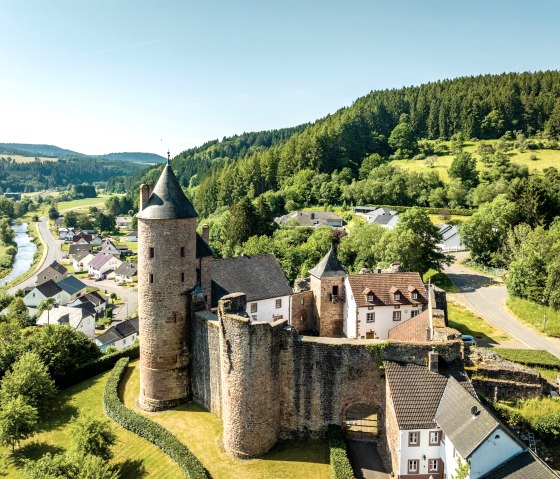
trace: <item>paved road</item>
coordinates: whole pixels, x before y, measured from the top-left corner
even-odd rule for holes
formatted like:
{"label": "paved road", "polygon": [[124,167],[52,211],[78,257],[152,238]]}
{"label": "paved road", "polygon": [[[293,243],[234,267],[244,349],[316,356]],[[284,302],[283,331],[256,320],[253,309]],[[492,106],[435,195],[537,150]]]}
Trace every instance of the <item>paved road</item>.
{"label": "paved road", "polygon": [[355,440],[348,440],[348,456],[354,470],[354,473],[357,479],[387,479],[390,477],[384,467],[375,443]]}
{"label": "paved road", "polygon": [[528,325],[521,322],[507,311],[505,307],[505,301],[508,295],[504,284],[495,281],[491,278],[468,268],[456,262],[444,270],[461,292],[453,295],[457,302],[468,308],[473,310],[481,316],[502,329],[528,348],[537,349],[545,349],[560,358],[560,340],[544,336]]}

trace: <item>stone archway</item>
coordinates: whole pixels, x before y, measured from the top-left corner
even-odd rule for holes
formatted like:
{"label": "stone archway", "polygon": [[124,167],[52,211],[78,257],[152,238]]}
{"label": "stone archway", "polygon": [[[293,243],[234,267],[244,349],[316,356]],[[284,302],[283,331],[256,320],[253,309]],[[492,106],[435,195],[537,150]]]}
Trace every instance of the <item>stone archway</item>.
{"label": "stone archway", "polygon": [[371,441],[375,441],[379,438],[382,422],[379,408],[371,404],[363,403],[354,403],[347,407],[343,420],[343,428],[347,437],[351,439]]}

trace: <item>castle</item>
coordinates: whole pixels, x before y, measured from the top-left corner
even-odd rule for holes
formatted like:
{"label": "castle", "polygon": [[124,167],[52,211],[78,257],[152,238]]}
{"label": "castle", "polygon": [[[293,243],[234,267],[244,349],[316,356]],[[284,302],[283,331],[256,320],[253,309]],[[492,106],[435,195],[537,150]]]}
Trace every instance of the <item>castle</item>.
{"label": "castle", "polygon": [[[480,404],[462,367],[463,344],[454,331],[442,326],[437,337],[426,338],[425,332],[409,341],[300,336],[285,318],[270,322],[255,322],[247,316],[247,295],[242,291],[226,295],[218,303],[217,315],[211,312],[212,261],[207,228],[200,237],[196,231],[196,212],[184,194],[168,161],[153,191],[148,185],[141,185],[138,225],[139,326],[140,332],[140,385],[139,406],[146,411],[164,410],[189,400],[196,401],[223,421],[223,446],[227,453],[238,458],[249,458],[265,454],[281,439],[323,436],[330,423],[352,427],[352,412],[367,409],[371,428],[370,432],[387,467],[392,469],[397,477],[445,478],[455,471],[451,465],[459,457],[476,462],[476,454],[493,454],[492,467],[482,465],[470,475],[471,479],[490,477],[487,473],[522,456],[537,468],[547,468],[505,431],[496,435],[492,444],[486,445],[483,435],[462,450],[458,444],[473,431],[452,431],[452,418]],[[343,312],[337,298],[345,293],[344,275],[332,249],[311,272],[310,290],[294,294],[294,300],[309,317],[319,317],[322,335],[342,336]],[[425,409],[424,416],[412,424],[402,414],[413,411],[417,402]],[[420,455],[423,429],[430,436],[428,454]],[[457,411],[439,410],[447,403],[456,405]],[[488,430],[490,422],[484,414],[479,422]],[[444,448],[438,448],[444,436],[452,437]],[[306,302],[312,293],[325,301]],[[489,433],[494,434],[499,426],[493,426]],[[504,479],[509,475],[490,476]],[[412,456],[406,456],[409,445]]]}

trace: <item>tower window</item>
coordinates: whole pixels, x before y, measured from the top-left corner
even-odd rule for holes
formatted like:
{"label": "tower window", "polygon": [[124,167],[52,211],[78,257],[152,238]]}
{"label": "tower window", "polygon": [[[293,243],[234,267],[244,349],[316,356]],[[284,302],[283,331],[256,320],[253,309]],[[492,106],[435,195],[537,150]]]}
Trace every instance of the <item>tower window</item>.
{"label": "tower window", "polygon": [[181,274],[181,282],[184,282],[185,280],[185,274],[183,271]]}
{"label": "tower window", "polygon": [[180,255],[181,257],[185,257],[185,248],[183,245],[180,249]]}
{"label": "tower window", "polygon": [[336,296],[338,295],[338,286],[336,285],[335,284],[332,288],[332,294]]}
{"label": "tower window", "polygon": [[154,283],[154,276],[151,272],[149,275],[149,283]]}
{"label": "tower window", "polygon": [[150,247],[149,250],[149,258],[153,259],[155,256],[155,251],[154,247]]}

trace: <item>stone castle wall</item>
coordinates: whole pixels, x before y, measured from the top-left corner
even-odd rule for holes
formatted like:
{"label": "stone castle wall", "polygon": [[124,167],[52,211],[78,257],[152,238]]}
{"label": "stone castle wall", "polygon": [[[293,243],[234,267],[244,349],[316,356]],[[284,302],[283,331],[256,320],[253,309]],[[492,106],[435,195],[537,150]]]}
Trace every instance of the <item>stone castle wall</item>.
{"label": "stone castle wall", "polygon": [[[140,346],[140,391],[139,404],[143,409],[152,411],[167,408],[184,401],[188,398],[191,389],[189,376],[190,348],[191,343],[189,327],[191,315],[187,308],[187,291],[194,287],[196,279],[195,228],[195,218],[178,220],[138,220],[139,241],[138,245],[139,303],[139,333],[142,338]],[[181,256],[181,247],[185,247],[185,255]],[[151,252],[153,247],[153,259]]]}
{"label": "stone castle wall", "polygon": [[333,286],[338,287],[338,297],[343,299],[345,292],[343,278],[339,277],[318,279],[311,275],[310,282],[310,288],[314,296],[316,305],[314,313],[316,318],[319,318],[319,332],[320,336],[331,337],[343,337],[343,301],[340,299],[332,301],[331,298],[333,290]]}
{"label": "stone castle wall", "polygon": [[292,309],[291,314],[292,320],[292,324],[298,333],[316,331],[318,331],[318,325],[315,319],[314,312],[314,307],[313,292],[309,290],[292,293]]}

